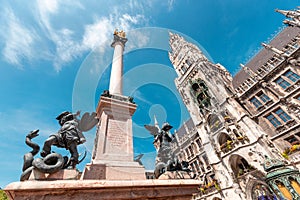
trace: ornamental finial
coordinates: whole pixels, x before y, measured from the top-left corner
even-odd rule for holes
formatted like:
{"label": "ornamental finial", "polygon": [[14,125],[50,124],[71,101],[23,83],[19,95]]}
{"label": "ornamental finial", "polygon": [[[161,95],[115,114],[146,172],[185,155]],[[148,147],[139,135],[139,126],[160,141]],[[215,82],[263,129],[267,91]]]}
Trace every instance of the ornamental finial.
{"label": "ornamental finial", "polygon": [[115,35],[116,35],[122,38],[126,38],[126,34],[123,30],[119,31],[117,30],[119,29],[115,29],[114,34]]}

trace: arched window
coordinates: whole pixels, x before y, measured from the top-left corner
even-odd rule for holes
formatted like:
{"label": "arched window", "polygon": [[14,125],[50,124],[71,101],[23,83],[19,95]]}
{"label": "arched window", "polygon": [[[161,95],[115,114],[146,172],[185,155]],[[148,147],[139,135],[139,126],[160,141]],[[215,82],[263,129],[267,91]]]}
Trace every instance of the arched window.
{"label": "arched window", "polygon": [[289,200],[293,200],[293,198],[291,194],[288,189],[289,188],[286,188],[284,184],[282,182],[278,181],[276,181],[276,184],[281,193],[285,198]]}
{"label": "arched window", "polygon": [[246,159],[239,155],[232,155],[229,160],[230,165],[232,170],[234,174],[237,178],[244,175],[249,172],[255,169],[248,163]]}
{"label": "arched window", "polygon": [[224,133],[220,133],[218,139],[219,144],[220,146],[220,150],[225,153],[233,149],[233,144],[234,146],[232,139],[228,134]]}
{"label": "arched window", "polygon": [[243,136],[235,129],[233,129],[233,132],[237,138],[241,136]]}
{"label": "arched window", "polygon": [[292,177],[289,177],[289,179],[290,183],[296,192],[300,195],[300,186],[297,180]]}
{"label": "arched window", "polygon": [[275,195],[271,192],[266,184],[260,183],[254,183],[251,192],[251,199],[259,200],[262,199],[274,199]]}

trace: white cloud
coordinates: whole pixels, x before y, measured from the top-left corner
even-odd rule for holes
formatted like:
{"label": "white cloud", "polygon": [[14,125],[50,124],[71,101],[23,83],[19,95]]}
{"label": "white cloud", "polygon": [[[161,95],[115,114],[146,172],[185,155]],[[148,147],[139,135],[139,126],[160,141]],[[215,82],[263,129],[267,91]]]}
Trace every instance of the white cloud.
{"label": "white cloud", "polygon": [[[92,24],[86,25],[82,43],[84,47],[89,49],[93,49],[96,47],[101,47],[107,40],[108,42],[109,35],[111,35],[113,31],[114,27],[112,26],[113,20],[108,18],[102,18],[98,20],[97,20]],[[99,48],[101,49],[101,53],[102,52],[105,50],[103,48]]]}
{"label": "white cloud", "polygon": [[51,13],[55,13],[58,9],[58,1],[56,0],[38,0],[39,3],[43,8],[44,9]]}
{"label": "white cloud", "polygon": [[136,48],[139,48],[146,47],[148,43],[149,45],[150,40],[150,36],[144,31],[142,32],[138,30],[137,30],[129,32],[131,33],[128,36],[128,40],[130,41],[127,46],[125,50],[128,52],[129,51]]}
{"label": "white cloud", "polygon": [[172,11],[174,6],[175,0],[168,0],[168,11]]}
{"label": "white cloud", "polygon": [[21,67],[22,59],[31,59],[35,56],[33,50],[34,44],[38,37],[34,31],[24,26],[22,22],[15,16],[14,12],[10,9],[6,9],[1,17],[6,19],[6,27],[2,27],[1,35],[4,39],[4,48],[2,51],[5,60],[8,62]]}
{"label": "white cloud", "polygon": [[[7,26],[0,31],[4,45],[2,52],[4,58],[8,62],[21,67],[23,59],[32,60],[45,59],[53,62],[54,69],[58,72],[68,63],[79,57],[85,52],[92,50],[96,48],[102,53],[108,48],[111,42],[114,29],[124,30],[125,32],[134,28],[140,25],[144,25],[147,21],[143,14],[144,3],[138,3],[133,1],[129,4],[126,3],[107,8],[111,11],[107,16],[93,13],[87,13],[87,9],[78,1],[64,0],[66,1],[52,0],[36,0],[36,6],[28,14],[28,19],[33,16],[38,26],[34,26],[33,22],[29,28],[27,21],[22,21],[15,14],[17,10],[6,9],[2,17],[1,26],[4,22]],[[137,41],[134,46],[140,47],[148,41],[145,36],[136,34]],[[79,10],[86,16],[83,18],[81,17],[78,23],[71,22],[71,24],[65,23],[70,19],[78,20],[78,16],[72,16]],[[131,14],[137,10],[139,14]],[[89,19],[93,16],[93,20]]]}
{"label": "white cloud", "polygon": [[[51,15],[55,13],[58,14],[59,6],[57,1],[54,2],[50,1],[50,2],[39,0],[38,3],[39,12],[41,26],[43,26],[48,34],[48,38],[54,43],[56,47],[56,51],[54,57],[54,66],[56,71],[60,71],[62,66],[66,63],[70,62],[75,58],[83,54],[83,52],[95,49],[96,47],[102,54],[105,49],[109,47],[108,44],[110,42],[113,31],[117,27],[124,30],[128,30],[132,28],[132,26],[144,21],[144,17],[141,15],[120,14],[120,10],[115,7],[113,13],[106,17],[95,17],[94,22],[89,24],[83,25],[84,32],[81,41],[77,39],[77,40],[72,36],[77,35],[72,30],[65,28],[58,30],[54,29],[51,23]],[[78,3],[78,7],[82,8],[82,6]]]}

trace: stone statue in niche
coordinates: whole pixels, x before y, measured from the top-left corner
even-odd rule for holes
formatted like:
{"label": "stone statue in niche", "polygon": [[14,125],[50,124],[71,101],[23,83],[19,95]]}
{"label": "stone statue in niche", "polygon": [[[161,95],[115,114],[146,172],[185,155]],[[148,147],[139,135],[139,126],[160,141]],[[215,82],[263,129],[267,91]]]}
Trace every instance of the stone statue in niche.
{"label": "stone statue in niche", "polygon": [[[45,142],[40,155],[44,158],[38,158],[34,159],[34,156],[40,151],[40,146],[32,141],[32,139],[38,136],[39,130],[35,130],[30,132],[26,137],[25,141],[27,145],[33,149],[33,150],[25,154],[24,157],[23,172],[20,179],[23,181],[28,179],[33,169],[35,169],[42,173],[47,173],[49,174],[57,172],[61,169],[68,168],[70,165],[74,169],[78,163],[80,163],[86,157],[86,152],[82,159],[78,161],[79,155],[77,150],[77,146],[85,142],[85,138],[82,132],[85,132],[91,129],[98,123],[98,119],[96,117],[96,113],[88,114],[90,113],[86,113],[79,119],[76,117],[80,115],[80,111],[75,114],[65,111],[56,118],[61,126],[60,130],[56,133],[50,136]],[[52,145],[69,150],[71,154],[70,159],[66,156],[64,157],[60,154],[51,152],[51,147]]]}
{"label": "stone statue in niche", "polygon": [[[162,125],[161,130],[156,124],[155,126],[149,125],[144,125],[145,128],[154,136],[154,140],[153,144],[156,149],[157,153],[155,167],[154,173],[156,178],[158,178],[163,174],[168,171],[184,171],[188,173],[189,175],[192,171],[188,168],[188,163],[184,161],[180,162],[176,156],[173,153],[170,145],[174,137],[169,131],[173,128],[169,123],[166,122]],[[191,174],[189,178],[192,178]]]}

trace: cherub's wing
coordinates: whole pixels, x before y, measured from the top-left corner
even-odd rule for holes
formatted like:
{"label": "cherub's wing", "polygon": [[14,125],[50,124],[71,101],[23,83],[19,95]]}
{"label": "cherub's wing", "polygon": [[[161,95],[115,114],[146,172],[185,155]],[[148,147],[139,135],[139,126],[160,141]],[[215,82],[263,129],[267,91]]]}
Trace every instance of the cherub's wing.
{"label": "cherub's wing", "polygon": [[142,158],[144,154],[141,154],[137,155],[134,159],[134,161],[139,163],[139,164],[143,166],[143,165],[141,161],[141,157]]}
{"label": "cherub's wing", "polygon": [[90,114],[90,113],[87,112],[85,113],[84,114],[79,121],[79,123],[78,127],[80,131],[85,132],[86,132],[92,129],[98,122],[98,118],[96,118],[96,113],[94,112]]}
{"label": "cherub's wing", "polygon": [[159,133],[159,129],[155,126],[149,125],[144,125],[145,128],[154,136],[155,136]]}

